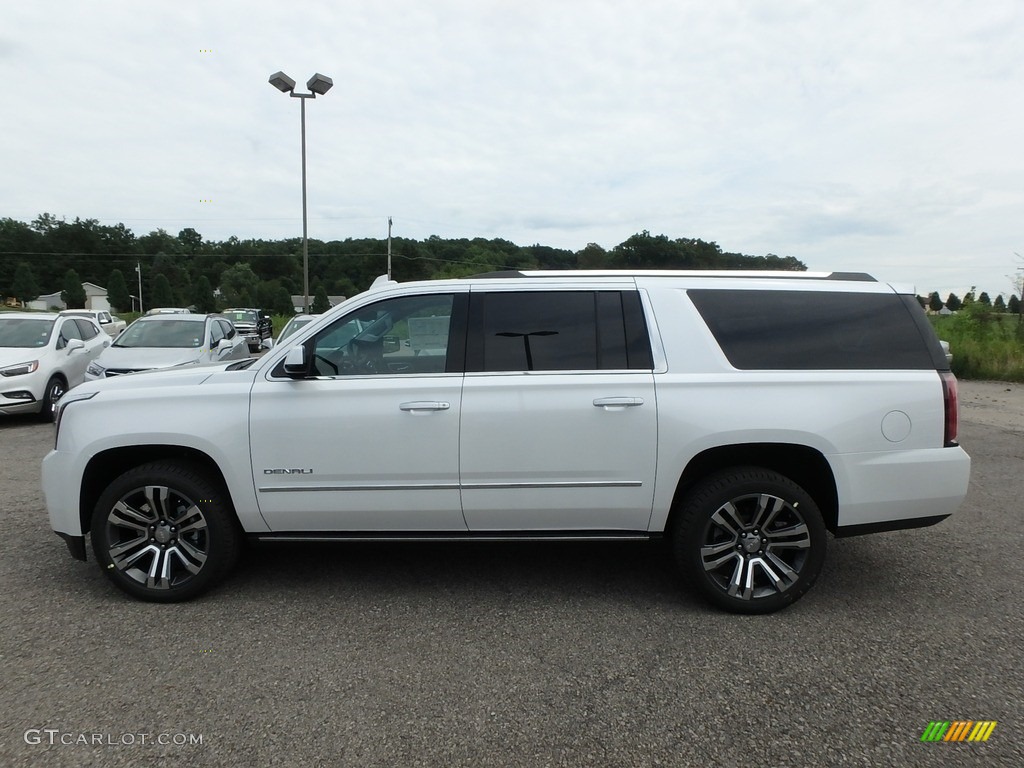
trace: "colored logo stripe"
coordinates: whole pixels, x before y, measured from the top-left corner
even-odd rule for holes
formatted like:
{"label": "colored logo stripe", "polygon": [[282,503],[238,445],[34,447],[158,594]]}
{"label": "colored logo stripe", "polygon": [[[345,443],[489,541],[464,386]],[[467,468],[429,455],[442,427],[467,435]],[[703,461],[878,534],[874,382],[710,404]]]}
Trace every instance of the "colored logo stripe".
{"label": "colored logo stripe", "polygon": [[997,721],[930,721],[921,737],[921,742],[936,742],[940,741],[953,742],[983,742],[987,741],[997,725]]}

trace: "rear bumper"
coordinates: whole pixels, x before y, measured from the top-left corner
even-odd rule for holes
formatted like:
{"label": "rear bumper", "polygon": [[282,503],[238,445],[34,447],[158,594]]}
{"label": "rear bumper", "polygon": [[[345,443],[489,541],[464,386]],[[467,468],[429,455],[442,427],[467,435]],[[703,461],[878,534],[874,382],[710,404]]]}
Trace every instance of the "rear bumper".
{"label": "rear bumper", "polygon": [[937,448],[830,456],[836,479],[839,502],[839,510],[836,532],[838,536],[932,525],[953,514],[963,502],[968,489],[971,459],[960,447]]}

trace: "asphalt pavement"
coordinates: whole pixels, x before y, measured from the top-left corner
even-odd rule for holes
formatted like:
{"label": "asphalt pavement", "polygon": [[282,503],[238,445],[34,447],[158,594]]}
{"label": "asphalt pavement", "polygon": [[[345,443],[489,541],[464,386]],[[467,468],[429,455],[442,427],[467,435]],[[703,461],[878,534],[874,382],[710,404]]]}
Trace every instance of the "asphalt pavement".
{"label": "asphalt pavement", "polygon": [[[39,484],[39,462],[52,443],[52,426],[11,418],[0,421],[0,766],[264,766],[811,766],[1024,765],[1024,557],[1024,428],[976,423],[966,408],[960,438],[974,461],[970,494],[959,514],[932,528],[831,541],[827,564],[814,589],[792,608],[766,617],[728,616],[704,605],[679,581],[660,547],[649,544],[279,545],[252,549],[225,586],[193,603],[163,606],[135,602],[115,590],[94,564],[74,561],[49,528]],[[997,721],[985,743],[921,742],[930,721]]]}

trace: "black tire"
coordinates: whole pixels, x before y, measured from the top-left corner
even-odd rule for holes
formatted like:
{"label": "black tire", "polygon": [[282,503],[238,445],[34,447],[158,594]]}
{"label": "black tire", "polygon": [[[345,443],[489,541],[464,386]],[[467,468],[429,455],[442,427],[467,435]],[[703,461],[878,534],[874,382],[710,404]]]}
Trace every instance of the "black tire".
{"label": "black tire", "polygon": [[53,422],[55,419],[56,406],[59,400],[67,391],[67,385],[63,379],[59,376],[52,376],[47,383],[41,403],[41,409],[38,415],[39,420],[43,422]]}
{"label": "black tire", "polygon": [[92,547],[101,568],[118,588],[139,599],[155,602],[179,602],[197,597],[222,580],[237,561],[242,543],[242,536],[226,490],[200,466],[182,461],[166,460],[142,465],[126,472],[111,483],[99,498],[93,512],[91,527]]}
{"label": "black tire", "polygon": [[827,533],[819,510],[813,499],[797,484],[777,472],[757,467],[736,467],[710,476],[697,484],[687,493],[675,515],[671,536],[674,557],[680,570],[708,601],[728,611],[747,614],[771,613],[792,604],[811,588],[824,563],[827,541]]}

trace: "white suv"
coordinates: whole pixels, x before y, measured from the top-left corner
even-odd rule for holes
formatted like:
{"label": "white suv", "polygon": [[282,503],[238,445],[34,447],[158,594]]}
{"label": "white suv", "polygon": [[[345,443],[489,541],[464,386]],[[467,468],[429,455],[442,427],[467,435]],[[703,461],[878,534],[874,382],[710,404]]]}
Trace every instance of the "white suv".
{"label": "white suv", "polygon": [[177,601],[199,595],[225,576],[246,540],[463,540],[668,539],[680,569],[702,595],[730,611],[762,614],[786,606],[808,591],[823,565],[827,537],[932,525],[955,511],[966,493],[971,460],[957,444],[957,383],[917,299],[862,274],[687,272],[607,273],[545,271],[404,284],[383,281],[318,318],[259,360],[84,384],[62,406],[55,448],[43,462],[43,483],[52,526],[82,560],[87,532],[100,566],[118,587],[144,600]]}
{"label": "white suv", "polygon": [[43,421],[52,421],[57,401],[70,389],[83,381],[86,368],[111,343],[109,338],[91,318],[48,313],[0,312],[0,414],[36,413]]}

